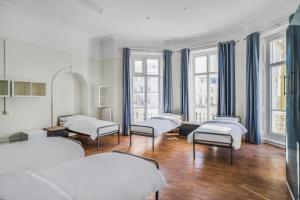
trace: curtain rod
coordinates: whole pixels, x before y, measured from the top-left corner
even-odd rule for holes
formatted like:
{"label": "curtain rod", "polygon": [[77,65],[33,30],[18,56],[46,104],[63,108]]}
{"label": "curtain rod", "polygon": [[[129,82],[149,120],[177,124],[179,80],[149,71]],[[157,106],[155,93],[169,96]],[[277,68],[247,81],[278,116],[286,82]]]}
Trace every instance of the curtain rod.
{"label": "curtain rod", "polygon": [[[162,49],[158,49],[144,48],[130,48],[130,50],[137,51],[164,51]],[[124,50],[122,49],[124,48],[119,48],[120,51]]]}
{"label": "curtain rod", "polygon": [[[209,48],[217,47],[218,43],[211,43],[213,44],[208,44],[206,45],[193,47],[189,48],[191,51],[199,50]],[[241,41],[237,40],[234,40],[234,42],[236,42],[237,43]],[[175,51],[178,52],[182,52],[179,50]]]}

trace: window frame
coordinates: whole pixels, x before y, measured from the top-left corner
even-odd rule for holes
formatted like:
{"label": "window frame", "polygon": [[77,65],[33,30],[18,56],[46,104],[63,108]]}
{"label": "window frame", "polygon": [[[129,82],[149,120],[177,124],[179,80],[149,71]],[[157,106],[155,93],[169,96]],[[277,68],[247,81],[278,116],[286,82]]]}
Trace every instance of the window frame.
{"label": "window frame", "polygon": [[[192,60],[190,68],[191,76],[190,78],[191,82],[190,86],[192,91],[190,105],[191,105],[190,112],[190,119],[191,119],[196,122],[200,122],[201,121],[197,121],[195,113],[196,109],[196,99],[195,101],[196,93],[196,86],[195,88],[196,76],[198,76],[205,75],[206,79],[206,105],[207,117],[206,115],[207,120],[209,120],[210,110],[210,105],[209,105],[211,94],[210,96],[210,91],[209,87],[210,87],[209,79],[211,75],[217,75],[218,78],[218,70],[215,72],[210,72],[211,63],[210,58],[210,56],[215,55],[217,56],[217,61],[218,59],[218,49],[216,48],[208,48],[210,49],[205,49],[198,51],[191,52],[191,60]],[[195,68],[196,66],[195,61],[197,57],[203,57],[201,56],[205,56],[207,60],[207,67],[206,72],[199,73],[195,73]],[[217,104],[218,106],[218,101]]]}
{"label": "window frame", "polygon": [[[148,85],[148,78],[153,77],[157,77],[159,82],[158,92],[157,92],[159,97],[158,100],[158,113],[162,113],[162,93],[163,89],[162,82],[162,75],[163,69],[162,64],[162,53],[151,53],[137,52],[133,52],[132,51],[130,64],[131,72],[130,78],[131,82],[130,86],[131,90],[131,97],[133,100],[133,94],[135,93],[133,89],[134,81],[133,83],[134,77],[144,77],[145,90],[144,92],[145,104],[143,108],[145,112],[144,116],[144,120],[148,119],[148,107],[150,107],[146,104],[148,103],[148,99],[149,91],[147,91]],[[158,61],[158,73],[157,75],[153,74],[147,74],[147,59],[157,59]],[[143,63],[142,70],[143,68],[142,73],[135,73],[135,61],[140,59]],[[138,122],[133,119],[135,119],[134,114],[134,108],[133,101],[131,101],[131,118],[132,122]]]}
{"label": "window frame", "polygon": [[266,88],[268,92],[266,94],[266,121],[267,135],[271,138],[277,141],[284,141],[286,136],[286,130],[284,134],[280,133],[273,132],[272,123],[272,114],[274,111],[285,112],[286,114],[286,110],[277,109],[273,109],[272,104],[272,87],[271,89],[272,82],[271,84],[272,78],[272,67],[276,67],[278,66],[285,65],[286,67],[286,57],[285,60],[273,63],[271,63],[271,54],[270,56],[271,48],[271,42],[275,40],[280,38],[284,38],[286,42],[286,36],[285,32],[282,31],[271,35],[267,37],[266,38],[266,66]]}

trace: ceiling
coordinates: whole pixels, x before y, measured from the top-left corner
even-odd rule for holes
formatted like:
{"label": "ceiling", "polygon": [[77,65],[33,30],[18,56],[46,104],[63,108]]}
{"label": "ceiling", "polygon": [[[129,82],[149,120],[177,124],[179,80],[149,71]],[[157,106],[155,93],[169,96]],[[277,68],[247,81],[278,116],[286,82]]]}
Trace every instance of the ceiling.
{"label": "ceiling", "polygon": [[[280,7],[281,4],[288,2],[296,2],[299,0],[0,0],[0,2],[13,6],[24,11],[54,22],[90,33],[99,37],[103,37],[109,35],[117,35],[135,37],[146,37],[166,39],[171,39],[191,36],[196,35],[203,35],[230,29],[236,29],[253,17],[258,16],[274,7]],[[101,14],[98,9],[104,9]]]}

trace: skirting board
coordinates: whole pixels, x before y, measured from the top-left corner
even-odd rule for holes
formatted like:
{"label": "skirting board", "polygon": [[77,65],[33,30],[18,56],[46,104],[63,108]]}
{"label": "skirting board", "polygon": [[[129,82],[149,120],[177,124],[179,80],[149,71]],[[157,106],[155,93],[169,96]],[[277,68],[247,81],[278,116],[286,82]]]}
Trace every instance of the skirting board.
{"label": "skirting board", "polygon": [[292,200],[296,200],[295,199],[292,192],[288,182],[286,179],[286,182],[290,195],[292,198]]}
{"label": "skirting board", "polygon": [[264,139],[263,137],[262,142],[263,143],[265,143],[270,144],[277,147],[285,149],[285,144],[272,140],[268,139]]}

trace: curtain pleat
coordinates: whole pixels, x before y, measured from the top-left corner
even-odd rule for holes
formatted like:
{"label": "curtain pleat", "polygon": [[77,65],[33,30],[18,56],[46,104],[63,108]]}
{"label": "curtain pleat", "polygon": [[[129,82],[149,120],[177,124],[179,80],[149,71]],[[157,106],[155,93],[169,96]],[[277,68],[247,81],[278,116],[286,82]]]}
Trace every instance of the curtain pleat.
{"label": "curtain pleat", "polygon": [[188,74],[189,69],[190,55],[190,50],[188,49],[182,49],[181,52],[181,112],[183,115],[183,120],[188,121],[189,119],[189,80],[188,82],[189,76],[189,72]]}
{"label": "curtain pleat", "polygon": [[172,56],[172,51],[170,50],[164,50],[163,53],[164,66],[163,71],[163,111],[166,113],[171,113],[172,111],[172,60],[171,62]]}
{"label": "curtain pleat", "polygon": [[259,43],[259,33],[254,33],[247,36],[246,57],[246,112],[245,125],[248,131],[245,138],[247,142],[255,144],[260,144],[261,142],[260,132],[259,125]]}
{"label": "curtain pleat", "polygon": [[129,134],[129,130],[131,123],[131,110],[130,83],[130,49],[128,48],[123,48],[123,69],[122,73],[123,89],[123,108],[122,127],[122,131],[124,135],[128,135]]}
{"label": "curtain pleat", "polygon": [[233,41],[229,41],[231,42],[219,43],[218,46],[219,70],[218,73],[219,78],[218,83],[218,114],[220,115],[224,115],[228,116],[235,115],[236,111],[235,98],[235,42]]}

